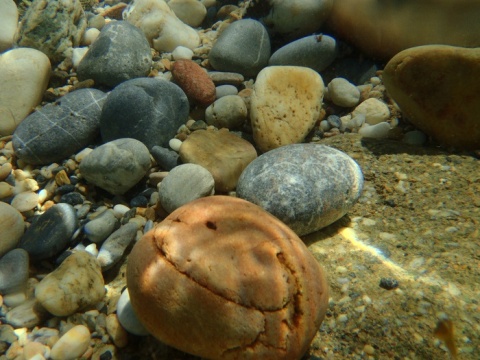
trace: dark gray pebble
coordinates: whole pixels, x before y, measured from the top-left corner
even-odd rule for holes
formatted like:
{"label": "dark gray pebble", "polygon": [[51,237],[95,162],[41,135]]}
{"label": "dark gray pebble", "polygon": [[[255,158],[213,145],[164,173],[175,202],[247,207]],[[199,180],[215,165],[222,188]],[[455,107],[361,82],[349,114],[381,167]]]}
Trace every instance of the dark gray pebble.
{"label": "dark gray pebble", "polygon": [[0,294],[4,295],[18,291],[23,290],[28,279],[29,271],[29,255],[25,250],[17,248],[10,251],[0,258]]}
{"label": "dark gray pebble", "polygon": [[75,209],[69,204],[61,203],[53,206],[35,220],[27,230],[20,240],[19,247],[25,250],[29,253],[31,260],[35,262],[47,259],[57,255],[67,247],[78,225],[78,221]]}
{"label": "dark gray pebble", "polygon": [[165,147],[158,146],[154,146],[150,151],[154,159],[161,169],[165,171],[169,171],[181,163],[178,153],[172,150]]}
{"label": "dark gray pebble", "polygon": [[101,138],[106,142],[121,138],[134,138],[144,143],[150,151],[155,145],[167,147],[170,139],[174,137],[179,127],[186,122],[189,112],[189,104],[186,94],[176,85],[167,81],[150,78],[140,78],[127,81],[119,85],[109,94],[102,111],[100,123]]}
{"label": "dark gray pebble", "polygon": [[148,203],[148,199],[144,196],[136,196],[130,200],[130,207],[147,207]]}
{"label": "dark gray pebble", "polygon": [[55,102],[46,105],[34,112],[21,122],[13,134],[12,144],[16,155],[25,162],[36,164],[48,164],[62,160],[88,146],[98,136],[101,110],[107,95],[98,89],[80,89],[67,94]]}
{"label": "dark gray pebble", "polygon": [[391,290],[396,289],[399,285],[398,281],[392,278],[381,278],[379,285],[380,287],[387,290]]}
{"label": "dark gray pebble", "polygon": [[83,204],[84,200],[85,202],[85,197],[79,193],[77,192],[71,192],[61,196],[60,201],[61,203],[65,203],[69,204],[73,206]]}

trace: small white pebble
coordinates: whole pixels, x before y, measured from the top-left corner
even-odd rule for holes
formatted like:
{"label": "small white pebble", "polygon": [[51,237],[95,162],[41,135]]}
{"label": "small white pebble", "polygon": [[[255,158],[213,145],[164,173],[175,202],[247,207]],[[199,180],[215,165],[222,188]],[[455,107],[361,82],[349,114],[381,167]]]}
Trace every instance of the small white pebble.
{"label": "small white pebble", "polygon": [[169,141],[169,145],[171,149],[177,152],[179,152],[180,148],[182,144],[182,141],[174,138]]}
{"label": "small white pebble", "polygon": [[78,66],[83,58],[87,52],[88,51],[88,47],[83,47],[79,48],[74,48],[73,51],[72,60],[72,64],[74,68],[78,68]]}
{"label": "small white pebble", "polygon": [[90,28],[86,30],[83,37],[83,45],[85,45],[87,46],[92,44],[97,38],[101,31],[95,28]]}
{"label": "small white pebble", "polygon": [[115,216],[115,217],[120,218],[127,213],[130,209],[130,208],[126,206],[121,204],[118,204],[114,206],[113,209]]}
{"label": "small white pebble", "polygon": [[97,247],[95,243],[93,243],[85,247],[85,251],[91,254],[96,257],[98,255],[98,251]]}
{"label": "small white pebble", "polygon": [[186,59],[191,60],[193,56],[193,51],[190,49],[186,47],[182,46],[178,46],[173,50],[172,55],[173,59],[175,60]]}
{"label": "small white pebble", "polygon": [[322,120],[320,123],[320,128],[321,130],[326,131],[330,130],[330,126],[327,120]]}

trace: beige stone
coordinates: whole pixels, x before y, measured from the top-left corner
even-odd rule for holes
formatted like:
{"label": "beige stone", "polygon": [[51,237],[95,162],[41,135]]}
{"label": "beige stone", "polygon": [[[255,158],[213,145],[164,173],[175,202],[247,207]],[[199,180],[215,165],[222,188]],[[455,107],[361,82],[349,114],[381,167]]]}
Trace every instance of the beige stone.
{"label": "beige stone", "polygon": [[104,286],[104,282],[100,266],[95,258],[85,251],[75,252],[62,262],[60,266],[40,281],[35,290],[35,297],[47,311],[56,316],[67,316],[97,303],[103,298],[105,291]]}
{"label": "beige stone", "polygon": [[74,360],[80,358],[87,350],[89,346],[90,342],[90,331],[86,326],[82,325],[77,325],[72,328],[63,335],[55,344],[52,349],[50,354],[50,358],[54,360]]}
{"label": "beige stone", "polygon": [[335,1],[327,24],[340,37],[347,40],[368,54],[380,58],[388,58],[405,49],[416,46],[431,44],[442,44],[466,47],[480,47],[480,0],[413,0],[391,1],[365,0],[343,0]]}
{"label": "beige stone", "polygon": [[299,359],[306,352],[324,317],[328,302],[328,286],[323,270],[298,236],[283,223],[254,204],[234,197],[214,196],[193,201],[178,209],[136,243],[129,257],[127,267],[127,283],[133,308],[139,319],[152,335],[161,341],[186,352],[208,359]]}
{"label": "beige stone", "polygon": [[14,40],[15,33],[17,28],[18,14],[17,6],[13,0],[0,0],[0,53],[12,47]]}
{"label": "beige stone", "polygon": [[0,136],[11,135],[21,121],[27,117],[41,101],[49,81],[51,68],[50,62],[47,56],[38,50],[27,48],[15,48],[0,55]]}
{"label": "beige stone", "polygon": [[369,98],[364,101],[356,107],[352,113],[352,118],[356,117],[356,116],[361,114],[365,115],[365,122],[370,125],[375,125],[381,122],[388,120],[390,116],[390,111],[387,104],[382,101],[375,98]]}
{"label": "beige stone", "polygon": [[318,73],[309,68],[292,66],[271,66],[261,70],[256,79],[254,91],[251,97],[250,114],[254,140],[259,149],[264,152],[286,145],[302,142],[312,129],[319,118],[324,92],[324,82]]}
{"label": "beige stone", "polygon": [[226,128],[218,131],[200,130],[193,132],[182,144],[179,152],[181,159],[184,163],[191,163],[200,165],[209,171],[212,175],[215,181],[215,192],[225,193],[235,189],[238,179],[247,165],[257,157],[256,151],[252,144],[245,140],[231,133]]}
{"label": "beige stone", "polygon": [[24,227],[25,227],[23,218],[19,211],[12,206],[4,202],[0,201],[0,229],[1,234],[0,239],[0,258],[9,251],[15,248],[24,232]]}
{"label": "beige stone", "polygon": [[388,92],[397,103],[406,117],[416,126],[442,145],[465,149],[480,149],[480,92],[480,49],[471,49],[438,45],[431,45],[408,49],[398,54],[388,62],[383,73],[383,81]]}
{"label": "beige stone", "polygon": [[127,21],[141,29],[145,34],[152,47],[161,52],[171,52],[178,46],[183,46],[193,50],[200,44],[200,38],[196,31],[181,21],[170,8],[164,0],[135,0],[126,8],[123,14],[123,18]]}

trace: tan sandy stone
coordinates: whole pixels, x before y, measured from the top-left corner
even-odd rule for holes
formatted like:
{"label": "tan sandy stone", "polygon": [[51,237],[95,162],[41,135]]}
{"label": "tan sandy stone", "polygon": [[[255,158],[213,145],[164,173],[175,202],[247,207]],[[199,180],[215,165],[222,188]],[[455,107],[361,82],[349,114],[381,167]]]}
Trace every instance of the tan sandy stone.
{"label": "tan sandy stone", "polygon": [[451,146],[464,149],[480,149],[480,99],[478,95],[480,91],[480,49],[471,49],[438,45],[430,45],[408,49],[398,54],[388,62],[383,73],[383,80],[388,92],[398,104],[403,112],[413,124],[440,143],[446,146]]}
{"label": "tan sandy stone", "polygon": [[181,160],[185,163],[191,163],[201,165],[211,173],[215,181],[215,192],[224,193],[235,189],[238,179],[247,165],[257,157],[256,151],[252,144],[245,140],[231,133],[227,129],[217,131],[201,130],[193,132],[182,144],[179,152]]}
{"label": "tan sandy stone", "polygon": [[213,196],[194,201],[176,210],[154,229],[147,233],[134,247],[129,257],[127,267],[127,283],[133,308],[139,319],[152,335],[163,342],[186,352],[209,359],[299,359],[306,352],[324,317],[328,302],[328,286],[323,270],[301,240],[285,224],[252,203],[237,198],[222,196]]}
{"label": "tan sandy stone", "polygon": [[251,97],[250,114],[254,139],[257,146],[263,152],[285,145],[302,142],[312,129],[319,118],[324,92],[324,83],[319,74],[313,70],[305,67],[289,66],[272,66],[262,69],[256,79],[254,91]]}

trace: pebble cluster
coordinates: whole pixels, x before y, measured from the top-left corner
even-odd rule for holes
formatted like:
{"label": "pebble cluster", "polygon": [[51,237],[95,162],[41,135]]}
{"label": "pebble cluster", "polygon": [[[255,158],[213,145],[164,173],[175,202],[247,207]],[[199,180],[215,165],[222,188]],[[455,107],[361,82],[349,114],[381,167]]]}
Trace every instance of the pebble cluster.
{"label": "pebble cluster", "polygon": [[[423,115],[421,106],[403,101],[403,94],[419,87],[415,78],[405,85],[396,78],[396,64],[411,53],[399,54],[383,73],[372,60],[358,60],[358,54],[335,36],[313,33],[340,18],[337,0],[306,2],[302,7],[292,1],[265,2],[253,1],[240,2],[201,0],[134,0],[127,5],[118,1],[34,1],[20,18],[14,0],[0,1],[0,206],[0,353],[7,359],[100,359],[128,345],[130,334],[148,335],[131,307],[125,281],[109,284],[110,275],[126,264],[126,257],[134,244],[171,213],[194,200],[224,193],[251,201],[282,220],[299,235],[307,235],[330,224],[346,214],[359,198],[363,185],[363,174],[356,162],[345,153],[317,144],[297,144],[355,132],[366,138],[391,138],[422,146],[430,135],[444,145],[474,148],[479,142],[478,121],[479,101],[474,99],[462,107],[463,97],[441,97],[442,103],[454,102],[441,127],[432,125],[438,119]],[[463,50],[450,56],[467,68],[462,76],[448,68],[446,81],[477,78],[470,75],[479,71],[478,63],[464,60],[479,57],[479,50]],[[414,55],[429,58],[432,66],[424,70],[425,82],[445,67],[435,68],[435,56],[442,57],[459,48],[433,46]],[[463,121],[459,131],[449,121],[460,112]],[[465,93],[478,93],[478,83],[470,81]],[[436,104],[435,95],[422,92],[420,96],[433,96],[429,104]],[[417,129],[404,120],[406,113]],[[435,86],[451,88],[449,81]],[[385,85],[398,104],[388,96]]]}

